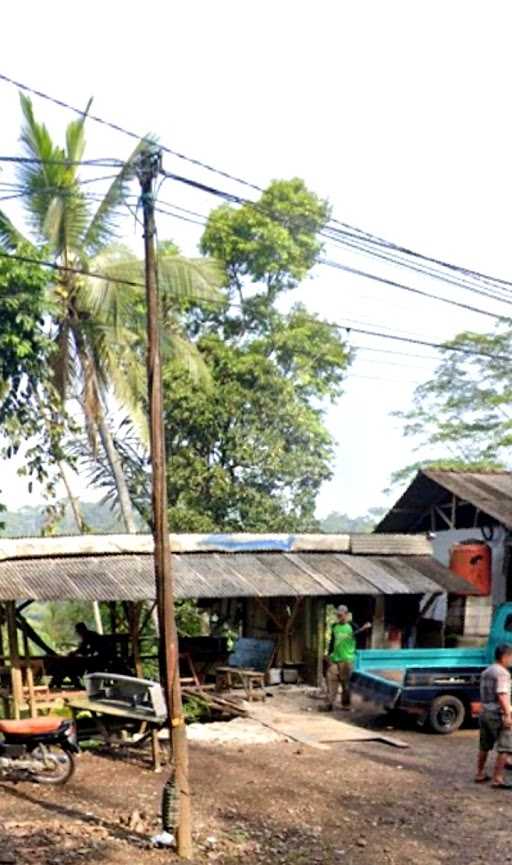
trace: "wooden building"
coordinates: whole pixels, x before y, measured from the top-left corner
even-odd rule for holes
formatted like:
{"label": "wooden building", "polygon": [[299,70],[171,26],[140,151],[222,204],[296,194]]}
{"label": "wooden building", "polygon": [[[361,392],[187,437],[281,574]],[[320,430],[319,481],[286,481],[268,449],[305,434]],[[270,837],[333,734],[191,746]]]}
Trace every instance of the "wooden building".
{"label": "wooden building", "polygon": [[[410,628],[418,615],[420,599],[426,593],[467,593],[472,588],[433,558],[430,543],[423,537],[402,535],[171,535],[176,598],[191,598],[218,617],[232,623],[241,636],[272,637],[276,646],[275,666],[296,665],[307,682],[317,683],[321,675],[321,665],[325,650],[326,607],[345,602],[359,620],[373,620],[372,646],[386,645],[390,629]],[[132,620],[132,636],[135,641],[142,604],[155,601],[152,537],[145,535],[85,536],[25,539],[0,539],[0,598],[3,645],[8,647],[0,664],[0,680],[6,707],[11,714],[38,710],[33,681],[34,640],[21,625],[21,610],[34,601],[55,601],[126,602],[134,612]]]}
{"label": "wooden building", "polygon": [[453,546],[472,539],[483,542],[489,547],[492,557],[491,583],[490,590],[486,595],[469,597],[448,612],[449,619],[458,620],[462,635],[472,642],[485,639],[488,634],[493,607],[506,600],[512,600],[512,471],[480,472],[425,469],[417,474],[376,528],[375,532],[385,535],[390,532],[410,533],[412,537],[418,533],[431,533],[433,554],[442,565],[449,566]]}

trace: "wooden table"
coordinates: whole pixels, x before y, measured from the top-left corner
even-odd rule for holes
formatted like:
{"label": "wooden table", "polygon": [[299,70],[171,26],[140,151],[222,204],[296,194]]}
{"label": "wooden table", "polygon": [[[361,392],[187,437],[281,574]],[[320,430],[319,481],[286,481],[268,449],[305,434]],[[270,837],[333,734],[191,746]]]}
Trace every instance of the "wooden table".
{"label": "wooden table", "polygon": [[265,678],[265,673],[246,668],[224,666],[216,668],[216,690],[219,691],[232,688],[234,681],[238,681],[245,690],[248,701],[252,701],[256,699],[255,692],[255,688],[261,689],[262,699],[265,700],[264,682]]}
{"label": "wooden table", "polygon": [[80,735],[80,727],[78,721],[78,715],[82,712],[89,712],[94,722],[94,730],[83,738],[99,737],[108,744],[120,739],[114,734],[119,730],[126,733],[127,729],[118,724],[111,724],[109,719],[116,719],[127,722],[127,727],[133,727],[135,721],[139,726],[139,731],[130,737],[122,735],[120,740],[131,744],[141,745],[151,738],[153,766],[155,772],[161,772],[161,748],[158,734],[166,723],[166,718],[158,717],[142,710],[132,709],[124,705],[102,700],[90,700],[86,697],[67,700]]}

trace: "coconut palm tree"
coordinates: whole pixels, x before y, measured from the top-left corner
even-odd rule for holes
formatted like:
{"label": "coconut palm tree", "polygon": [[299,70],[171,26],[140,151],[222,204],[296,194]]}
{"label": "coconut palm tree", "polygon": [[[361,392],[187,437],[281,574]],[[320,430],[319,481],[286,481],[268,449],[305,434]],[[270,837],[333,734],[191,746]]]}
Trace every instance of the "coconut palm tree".
{"label": "coconut palm tree", "polygon": [[[85,149],[85,124],[89,103],[83,116],[69,124],[66,130],[64,148],[54,143],[45,125],[36,120],[30,98],[20,95],[23,118],[21,141],[26,162],[19,164],[18,178],[31,238],[30,242],[5,214],[0,210],[0,246],[13,252],[22,243],[45,249],[55,263],[70,270],[57,270],[51,288],[52,332],[57,348],[54,356],[53,381],[64,404],[71,394],[78,392],[87,430],[93,445],[99,437],[115,482],[119,508],[128,533],[137,531],[134,516],[120,458],[110,431],[106,407],[108,395],[113,392],[119,401],[135,412],[140,409],[144,373],[140,352],[133,350],[141,337],[137,329],[142,316],[134,316],[134,310],[143,311],[142,264],[127,250],[110,246],[116,236],[120,206],[125,202],[134,173],[134,164],[145,142],[139,143],[129,158],[119,169],[103,198],[89,193],[81,181],[80,168]],[[178,256],[165,255],[160,262],[161,278],[171,293],[197,300],[211,299],[219,282],[219,268],[208,260],[189,261]],[[78,270],[94,273],[100,269],[110,278],[99,280],[72,272]],[[140,286],[120,284],[115,279],[122,279]],[[182,337],[176,332],[175,344]]]}

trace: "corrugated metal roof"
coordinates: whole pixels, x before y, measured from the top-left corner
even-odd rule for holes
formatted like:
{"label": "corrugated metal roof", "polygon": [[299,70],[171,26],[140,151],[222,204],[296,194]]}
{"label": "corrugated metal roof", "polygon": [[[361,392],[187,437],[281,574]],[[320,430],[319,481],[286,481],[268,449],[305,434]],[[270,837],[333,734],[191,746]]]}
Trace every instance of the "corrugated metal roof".
{"label": "corrugated metal roof", "polygon": [[[426,469],[419,472],[406,490],[374,530],[379,533],[421,531],[430,530],[430,508],[448,503],[454,494],[459,500],[457,511],[457,527],[462,528],[470,528],[496,522],[512,529],[512,472],[472,472],[433,470]],[[475,507],[479,512],[475,520]]]}
{"label": "corrugated metal roof", "polygon": [[[425,536],[392,535],[376,537],[370,534],[268,534],[237,533],[230,534],[215,533],[211,534],[170,534],[169,539],[172,553],[240,553],[279,552],[290,553],[313,552],[396,554],[429,554],[432,550],[429,542]],[[88,535],[83,535],[25,538],[0,538],[0,561],[8,559],[85,555],[145,554],[153,552],[153,538],[150,534],[125,535]]]}
{"label": "corrugated metal roof", "polygon": [[[277,552],[257,554],[174,554],[173,559],[177,598],[328,596],[351,594],[417,594],[436,591],[474,593],[474,587],[456,576],[429,556],[368,556],[325,553],[290,553]],[[125,600],[130,601],[153,599],[155,595],[153,557],[148,554],[21,559],[0,562],[0,600]]]}

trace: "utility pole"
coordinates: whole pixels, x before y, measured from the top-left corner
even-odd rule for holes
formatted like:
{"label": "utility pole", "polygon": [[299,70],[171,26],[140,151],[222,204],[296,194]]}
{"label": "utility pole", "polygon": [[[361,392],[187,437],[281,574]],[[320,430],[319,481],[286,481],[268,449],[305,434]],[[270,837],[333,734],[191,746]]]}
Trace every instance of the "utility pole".
{"label": "utility pole", "polygon": [[160,311],[155,248],[156,230],[154,212],[154,183],[160,170],[161,152],[156,146],[149,146],[141,152],[137,166],[137,173],[141,186],[141,200],[143,212],[145,257],[145,276],[147,311],[147,362],[150,429],[150,450],[152,470],[152,500],[155,578],[160,638],[160,675],[167,703],[171,752],[179,803],[179,814],[176,834],[178,855],[186,859],[192,858],[191,812],[189,784],[188,749],[183,713],[179,672],[178,644],[174,604],[174,586],[168,525],[165,439],[163,419],[162,380],[159,325]]}

